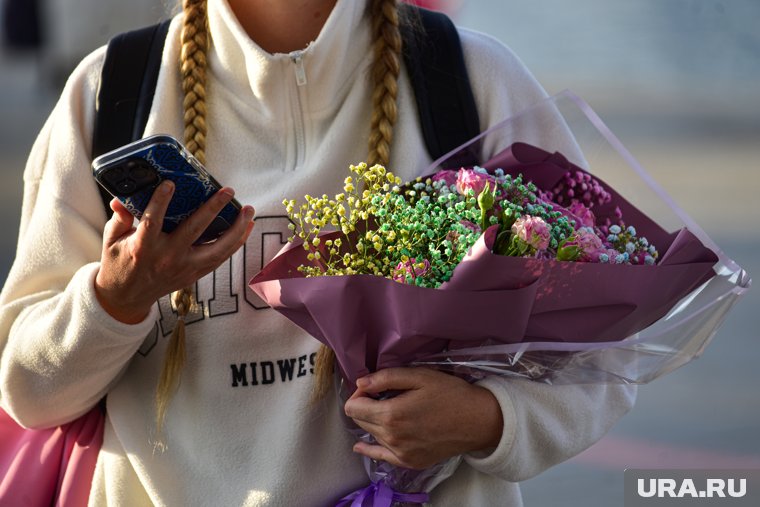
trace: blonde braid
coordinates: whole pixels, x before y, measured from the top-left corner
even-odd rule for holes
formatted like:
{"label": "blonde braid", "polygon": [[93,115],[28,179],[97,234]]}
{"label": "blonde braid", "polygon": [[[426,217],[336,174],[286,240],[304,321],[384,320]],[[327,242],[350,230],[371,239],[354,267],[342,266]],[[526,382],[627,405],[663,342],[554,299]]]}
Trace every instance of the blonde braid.
{"label": "blonde braid", "polygon": [[399,28],[399,16],[397,0],[372,0],[371,7],[374,58],[372,70],[373,88],[372,100],[373,108],[369,141],[369,151],[367,163],[371,166],[375,164],[388,165],[390,158],[390,146],[393,136],[393,130],[397,117],[397,86],[401,65],[402,40]]}
{"label": "blonde braid", "polygon": [[185,19],[181,37],[181,75],[184,98],[183,104],[185,129],[184,134],[185,146],[201,163],[205,165],[206,132],[206,75],[207,61],[206,56],[209,45],[206,0],[184,0]]}
{"label": "blonde braid", "polygon": [[[397,117],[397,86],[401,65],[402,38],[399,28],[399,15],[397,0],[372,0],[370,8],[372,23],[374,59],[372,71],[373,86],[372,103],[373,108],[369,141],[369,152],[367,162],[370,166],[377,164],[388,166],[390,159],[390,146],[393,136],[393,130]],[[318,351],[315,362],[315,381],[312,401],[316,402],[323,399],[332,387],[333,375],[336,359],[334,351],[323,345]]]}
{"label": "blonde braid", "polygon": [[[206,127],[205,119],[206,115],[206,54],[209,44],[206,9],[206,0],[183,0],[184,22],[181,37],[181,74],[184,97],[183,103],[185,128],[184,137],[186,147],[201,163],[205,163]],[[173,292],[172,297],[179,318],[173,330],[165,355],[164,362],[156,393],[156,413],[157,433],[159,440],[163,427],[169,403],[179,384],[186,357],[185,318],[194,307],[193,287]]]}

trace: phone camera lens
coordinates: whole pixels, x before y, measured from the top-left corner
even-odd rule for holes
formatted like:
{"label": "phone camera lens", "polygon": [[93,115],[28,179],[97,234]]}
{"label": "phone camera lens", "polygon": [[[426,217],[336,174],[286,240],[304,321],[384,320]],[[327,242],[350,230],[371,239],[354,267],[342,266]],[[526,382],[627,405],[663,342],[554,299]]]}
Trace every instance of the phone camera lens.
{"label": "phone camera lens", "polygon": [[139,166],[134,168],[133,175],[136,180],[142,180],[148,178],[150,175],[148,169],[142,166]]}
{"label": "phone camera lens", "polygon": [[118,189],[121,194],[125,195],[129,195],[137,190],[137,186],[136,182],[130,178],[121,179],[117,184]]}

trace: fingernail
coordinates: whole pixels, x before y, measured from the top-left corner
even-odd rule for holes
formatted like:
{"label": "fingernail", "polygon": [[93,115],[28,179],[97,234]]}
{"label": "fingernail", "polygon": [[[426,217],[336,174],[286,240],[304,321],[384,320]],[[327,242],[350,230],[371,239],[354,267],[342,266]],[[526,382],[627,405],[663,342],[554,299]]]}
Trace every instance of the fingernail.
{"label": "fingernail", "polygon": [[356,383],[358,388],[362,388],[363,389],[369,387],[370,383],[370,378],[367,376],[357,379]]}
{"label": "fingernail", "polygon": [[244,209],[244,217],[247,221],[251,221],[254,217],[255,211],[253,207],[249,206],[245,206]]}
{"label": "fingernail", "polygon": [[170,180],[164,180],[160,186],[159,189],[162,194],[167,194],[172,190],[174,185],[172,181]]}
{"label": "fingernail", "polygon": [[226,187],[222,189],[221,192],[224,196],[230,198],[230,199],[234,197],[235,193],[233,189]]}

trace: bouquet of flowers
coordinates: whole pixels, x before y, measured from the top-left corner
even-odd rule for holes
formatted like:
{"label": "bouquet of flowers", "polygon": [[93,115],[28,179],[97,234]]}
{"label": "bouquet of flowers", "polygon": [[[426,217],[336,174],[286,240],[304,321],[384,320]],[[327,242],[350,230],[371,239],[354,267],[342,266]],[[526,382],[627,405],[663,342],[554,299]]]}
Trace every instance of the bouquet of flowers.
{"label": "bouquet of flowers", "polygon": [[[478,167],[441,169],[406,184],[382,167],[353,166],[341,194],[306,198],[302,205],[290,199],[284,202],[293,223],[294,241],[249,283],[265,301],[336,352],[340,373],[350,394],[357,378],[383,368],[412,364],[434,366],[475,380],[491,374],[520,376],[547,382],[644,382],[698,356],[731,304],[750,283],[745,273],[725,258],[716,246],[705,247],[704,234],[693,222],[669,232],[616,191],[580,156],[584,124],[625,160],[622,165],[639,172],[640,181],[652,183],[586,105],[565,93],[495,127],[470,143],[497,155]],[[455,458],[423,472],[404,470],[379,462],[369,462],[370,486],[345,498],[357,505],[380,494],[397,502],[423,503],[427,492],[453,472],[460,461]],[[445,159],[434,164],[432,170],[447,168]],[[371,436],[357,431],[357,437],[370,441]],[[571,113],[561,111],[568,100]]]}

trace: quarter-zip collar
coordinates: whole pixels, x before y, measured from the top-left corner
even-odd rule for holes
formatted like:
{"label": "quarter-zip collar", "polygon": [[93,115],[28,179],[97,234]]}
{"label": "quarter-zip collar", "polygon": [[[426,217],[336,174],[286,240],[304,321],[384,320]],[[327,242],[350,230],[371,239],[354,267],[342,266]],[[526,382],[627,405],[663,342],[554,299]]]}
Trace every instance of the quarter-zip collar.
{"label": "quarter-zip collar", "polygon": [[212,39],[211,50],[209,54],[210,72],[244,100],[246,96],[254,102],[254,106],[267,116],[277,118],[287,107],[290,101],[283,91],[290,88],[290,83],[295,83],[301,90],[308,82],[308,93],[305,106],[313,113],[330,109],[340,102],[343,84],[351,81],[350,77],[360,66],[369,64],[370,28],[367,0],[338,0],[317,39],[302,50],[286,54],[270,54],[257,45],[242,28],[226,0],[209,0],[208,6],[209,26]]}

